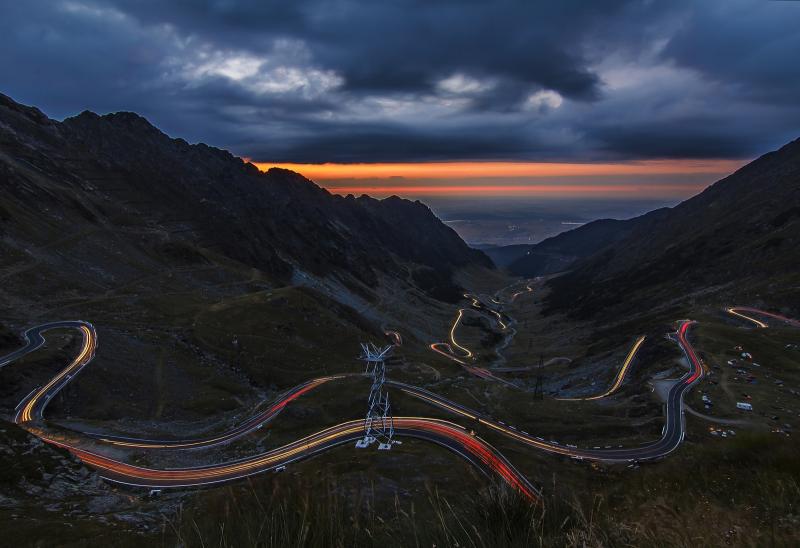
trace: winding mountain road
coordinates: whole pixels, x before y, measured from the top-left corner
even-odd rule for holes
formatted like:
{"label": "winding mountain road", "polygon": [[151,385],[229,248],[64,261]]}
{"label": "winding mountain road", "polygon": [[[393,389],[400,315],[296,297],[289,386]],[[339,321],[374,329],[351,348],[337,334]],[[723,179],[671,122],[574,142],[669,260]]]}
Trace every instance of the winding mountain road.
{"label": "winding mountain road", "polygon": [[[515,388],[520,388],[515,384],[495,374],[496,373],[530,371],[533,367],[493,367],[489,369],[472,365],[467,360],[472,360],[475,356],[471,350],[456,341],[455,333],[463,318],[466,308],[459,308],[449,334],[450,343],[438,342],[430,345],[430,349],[461,365],[468,372],[479,377],[499,382]],[[517,332],[511,327],[514,322],[513,318],[505,317],[498,311],[481,302],[480,297],[466,292],[463,297],[471,300],[471,308],[477,311],[495,316],[498,325],[502,331],[507,331],[503,344],[494,350],[497,354],[507,346]],[[640,348],[645,339],[642,335],[635,342],[631,350],[624,361],[614,381],[609,389],[598,395],[588,397],[568,398],[555,398],[561,400],[595,400],[607,397],[614,393],[621,387]],[[514,292],[508,302],[513,302],[517,297],[534,291],[529,281],[523,290]],[[517,284],[512,284],[497,292],[491,301],[497,304],[503,305],[498,299],[501,293]],[[564,360],[572,361],[568,358],[558,357],[550,359],[548,363]],[[459,349],[460,355],[454,351],[454,347]]]}
{"label": "winding mountain road", "polygon": [[[461,365],[467,372],[478,377],[499,382],[518,389],[515,384],[501,377],[496,376],[492,370],[470,364],[467,360],[471,360],[475,357],[473,352],[468,348],[458,343],[455,337],[456,330],[461,323],[467,308],[459,308],[449,332],[449,342],[437,342],[429,345],[431,350]],[[472,309],[492,315],[502,331],[511,331],[505,336],[504,347],[515,333],[505,321],[501,313],[483,304],[477,296],[467,293],[463,296],[471,301]],[[453,350],[458,349],[459,353]]]}
{"label": "winding mountain road", "polygon": [[682,409],[684,396],[689,389],[702,379],[705,372],[704,366],[687,338],[688,329],[697,322],[686,320],[680,322],[674,338],[686,356],[691,370],[673,384],[668,395],[665,407],[665,424],[661,439],[644,446],[628,448],[604,449],[582,449],[545,440],[515,428],[504,423],[418,387],[386,380],[387,385],[398,387],[406,393],[460,416],[479,423],[497,432],[529,446],[548,452],[579,459],[613,462],[650,460],[666,456],[679,446],[685,435],[685,423]]}
{"label": "winding mountain road", "polygon": [[[211,465],[187,468],[163,469],[140,467],[79,446],[79,442],[67,442],[48,433],[43,414],[49,402],[94,358],[98,345],[97,333],[93,325],[84,321],[60,321],[32,327],[23,333],[25,346],[0,358],[0,368],[38,350],[46,343],[44,333],[58,329],[74,329],[81,333],[81,346],[75,358],[47,383],[32,390],[16,407],[13,420],[46,442],[67,449],[110,481],[136,486],[155,488],[200,486],[229,481],[275,469],[364,437],[363,420],[351,420],[324,429],[295,441],[248,458]],[[683,396],[706,375],[706,369],[688,339],[689,331],[696,322],[682,319],[672,337],[687,358],[689,371],[671,386],[665,402],[665,422],[661,438],[649,444],[637,447],[606,449],[580,448],[542,439],[420,387],[386,379],[385,384],[417,399],[535,449],[572,458],[612,462],[639,461],[663,458],[679,446],[685,435]],[[459,455],[486,475],[498,477],[531,499],[538,500],[540,493],[501,453],[473,432],[446,420],[423,417],[394,417],[395,435],[423,440],[442,446]],[[266,408],[228,431],[201,439],[179,440],[152,440],[85,432],[77,432],[97,442],[124,448],[149,449],[188,449],[212,446],[232,441],[253,432],[276,417],[290,402],[330,382],[363,375],[359,373],[329,376],[309,380],[286,391]],[[622,383],[644,339],[640,337],[629,352],[612,386],[605,393],[584,399],[598,399],[612,394]],[[800,322],[756,309],[734,307],[726,310],[757,324],[761,322],[742,313],[762,314],[799,327]],[[388,335],[399,345],[403,342],[399,333],[391,331]]]}
{"label": "winding mountain road", "polygon": [[[40,348],[44,343],[44,332],[55,329],[71,328],[81,331],[82,343],[78,355],[47,384],[32,391],[18,406],[14,421],[49,443],[63,447],[94,468],[107,480],[131,485],[155,488],[201,486],[229,481],[274,469],[361,438],[364,431],[363,420],[349,421],[325,429],[285,445],[246,459],[195,468],[161,469],[139,467],[49,436],[42,422],[47,403],[93,359],[97,345],[96,330],[87,321],[49,323],[26,331],[26,346],[1,359],[0,364],[9,363]],[[683,422],[680,410],[683,393],[702,376],[702,366],[684,336],[691,322],[685,322],[677,333],[678,341],[695,367],[684,383],[677,383],[671,393],[664,436],[656,443],[640,448],[609,450],[588,450],[548,442],[446,399],[422,388],[389,380],[386,384],[456,415],[475,421],[507,437],[544,451],[576,458],[610,461],[637,460],[661,457],[675,449],[682,439]],[[461,456],[487,475],[496,475],[532,499],[538,499],[538,492],[523,475],[510,464],[505,457],[484,440],[456,424],[438,419],[419,417],[395,417],[395,435],[420,439],[441,445]],[[341,375],[309,380],[287,391],[265,410],[225,433],[204,439],[188,440],[144,440],[127,437],[84,433],[96,441],[118,446],[142,449],[184,449],[210,446],[231,441],[251,432],[273,418],[292,400],[326,383],[349,376]]]}
{"label": "winding mountain road", "polygon": [[[24,333],[25,346],[0,359],[0,365],[6,365],[40,348],[45,343],[43,333],[55,329],[70,328],[79,330],[82,336],[81,348],[77,356],[47,384],[32,391],[18,404],[13,421],[46,442],[66,449],[100,473],[107,480],[134,486],[156,488],[202,486],[233,480],[274,469],[364,437],[364,424],[362,420],[348,421],[320,431],[293,442],[250,458],[201,467],[170,469],[155,469],[136,466],[64,441],[48,434],[43,415],[48,402],[75,377],[94,357],[97,346],[97,335],[93,325],[82,321],[66,321],[46,324],[29,329]],[[488,476],[496,475],[529,498],[539,500],[539,492],[504,456],[484,440],[468,432],[461,426],[439,419],[420,417],[394,417],[395,436],[420,439],[443,446],[461,456]],[[334,376],[308,381],[288,391],[268,409],[222,435],[202,440],[177,441],[147,440],[82,433],[98,441],[120,446],[156,449],[171,448],[176,449],[214,445],[235,439],[258,428],[294,399],[326,382],[339,378]]]}
{"label": "winding mountain road", "polygon": [[614,394],[622,385],[638,352],[647,337],[641,335],[636,341],[627,355],[610,388],[600,394],[586,397],[568,398],[555,398],[562,401],[588,401],[602,399]]}

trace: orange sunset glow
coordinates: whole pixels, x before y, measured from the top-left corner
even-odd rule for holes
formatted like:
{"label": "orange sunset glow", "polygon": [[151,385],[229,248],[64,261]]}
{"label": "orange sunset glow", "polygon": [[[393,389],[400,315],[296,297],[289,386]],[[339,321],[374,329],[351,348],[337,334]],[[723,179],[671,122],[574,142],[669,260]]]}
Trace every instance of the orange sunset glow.
{"label": "orange sunset glow", "polygon": [[306,164],[253,162],[259,169],[264,170],[274,167],[289,169],[301,173],[312,180],[323,181],[342,179],[377,178],[395,177],[435,179],[456,179],[475,178],[593,176],[720,173],[730,172],[744,165],[744,160],[646,160],[626,163],[556,163],[512,162],[434,162],[412,163]]}
{"label": "orange sunset glow", "polygon": [[[311,164],[254,162],[259,169],[264,170],[274,167],[289,169],[319,183],[330,191],[341,194],[401,194],[528,195],[554,196],[559,195],[600,195],[604,194],[681,196],[702,189],[719,175],[734,171],[744,164],[744,160],[651,160],[611,163],[475,162],[456,162],[325,164]],[[646,181],[648,176],[681,176],[709,174],[709,180],[694,184],[676,184]],[[601,177],[607,179],[615,176],[628,178],[640,175],[641,182],[609,184],[605,181],[589,184],[592,178]],[[588,183],[559,182],[560,178],[586,177]],[[520,178],[532,180],[519,182]]]}
{"label": "orange sunset glow", "polygon": [[521,184],[519,185],[410,185],[334,186],[322,185],[331,192],[344,195],[349,194],[424,194],[501,195],[505,196],[522,195],[535,195],[548,196],[575,195],[592,196],[613,194],[622,195],[682,195],[690,191],[698,191],[706,185],[666,185],[660,184],[638,185],[599,185],[566,184],[560,185],[536,184]]}

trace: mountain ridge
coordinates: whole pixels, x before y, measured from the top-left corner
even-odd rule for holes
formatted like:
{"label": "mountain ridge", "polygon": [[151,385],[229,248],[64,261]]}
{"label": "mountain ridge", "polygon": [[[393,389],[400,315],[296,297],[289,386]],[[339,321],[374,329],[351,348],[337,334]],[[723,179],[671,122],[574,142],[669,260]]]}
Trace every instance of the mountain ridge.
{"label": "mountain ridge", "polygon": [[[520,252],[516,258],[507,262],[504,267],[513,274],[526,277],[533,277],[553,274],[567,270],[578,260],[587,257],[600,249],[620,240],[630,233],[636,225],[645,219],[662,215],[668,208],[661,208],[633,218],[622,220],[608,218],[595,220],[573,229],[561,233],[529,246]],[[514,248],[520,246],[508,246]],[[494,254],[490,252],[490,257]]]}
{"label": "mountain ridge", "polygon": [[[260,269],[283,282],[288,282],[295,271],[306,271],[317,277],[335,276],[356,291],[365,293],[359,286],[374,287],[380,275],[424,268],[441,272],[439,283],[443,285],[454,269],[472,264],[490,268],[491,263],[483,254],[468,247],[454,231],[439,221],[427,206],[394,197],[380,201],[364,196],[358,198],[335,196],[299,174],[275,168],[263,172],[222,149],[171,138],[138,114],[123,112],[102,115],[86,111],[57,123],[34,107],[22,106],[6,96],[0,96],[0,146],[10,153],[5,162],[23,159],[24,165],[48,172],[76,189],[122,197],[130,210],[144,209],[151,222],[186,224],[200,242],[218,249],[231,258]],[[104,216],[99,201],[89,199],[73,204],[90,223]],[[14,170],[7,167],[9,183]]]}
{"label": "mountain ridge", "polygon": [[573,264],[569,272],[547,283],[552,291],[547,300],[549,312],[560,311],[587,318],[596,317],[603,311],[658,307],[662,303],[685,299],[697,291],[719,292],[729,299],[761,303],[780,300],[782,306],[796,311],[800,306],[797,290],[800,280],[796,267],[800,259],[800,138],[762,156],[661,215],[647,219],[642,217],[628,235]]}

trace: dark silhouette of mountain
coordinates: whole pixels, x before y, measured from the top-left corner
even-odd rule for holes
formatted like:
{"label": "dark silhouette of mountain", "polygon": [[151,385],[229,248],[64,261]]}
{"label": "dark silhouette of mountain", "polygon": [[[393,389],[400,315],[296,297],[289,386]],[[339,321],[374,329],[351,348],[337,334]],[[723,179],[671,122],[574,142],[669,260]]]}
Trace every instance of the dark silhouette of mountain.
{"label": "dark silhouette of mountain", "polygon": [[481,250],[492,259],[496,266],[505,268],[513,274],[528,277],[546,275],[565,271],[578,260],[587,257],[627,236],[640,223],[653,216],[660,215],[667,210],[663,208],[639,217],[627,220],[603,219],[593,221],[579,227],[546,239],[534,245],[522,244],[493,247]]}
{"label": "dark silhouette of mountain", "polygon": [[[637,218],[626,220],[602,219],[591,222],[574,229],[546,239],[539,243],[531,246],[509,246],[508,254],[516,255],[503,266],[512,273],[520,276],[531,277],[551,274],[568,270],[575,261],[589,256],[598,251],[623,239],[639,224],[650,218],[662,215],[665,210],[660,209]],[[487,253],[492,259],[500,251],[495,249],[493,253]]]}
{"label": "dark silhouette of mountain", "polygon": [[5,244],[20,251],[57,237],[84,232],[118,230],[114,238],[122,255],[159,254],[177,265],[203,262],[210,252],[255,269],[275,282],[285,284],[308,278],[342,285],[355,294],[370,300],[382,277],[425,282],[418,285],[439,298],[456,298],[458,290],[449,280],[454,269],[471,265],[492,266],[486,255],[467,246],[452,229],[441,223],[425,205],[394,197],[383,200],[335,196],[295,172],[274,168],[265,173],[223,150],[169,137],[135,113],[123,112],[101,116],[88,111],[60,122],[0,94],[0,173],[3,179],[3,197],[0,203],[0,232],[9,236]]}
{"label": "dark silhouette of mountain", "polygon": [[746,303],[759,302],[773,303],[796,310],[800,307],[800,151],[800,140],[796,140],[775,151],[764,155],[690,199],[668,210],[634,219],[630,232],[617,241],[574,263],[570,272],[550,281],[549,311],[564,311],[581,317],[594,317],[611,309],[621,312],[651,309],[665,303],[678,303],[687,298],[695,299],[711,293],[720,293]]}
{"label": "dark silhouette of mountain", "polygon": [[504,246],[492,245],[474,245],[473,247],[482,251],[490,258],[497,267],[504,268],[524,255],[533,246],[530,244],[513,244]]}

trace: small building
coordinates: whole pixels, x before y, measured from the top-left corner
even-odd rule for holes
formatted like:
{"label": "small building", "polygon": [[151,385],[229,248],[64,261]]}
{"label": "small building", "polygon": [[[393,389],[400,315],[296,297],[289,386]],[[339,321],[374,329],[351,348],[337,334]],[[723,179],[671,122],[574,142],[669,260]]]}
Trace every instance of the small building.
{"label": "small building", "polygon": [[737,402],[736,406],[739,409],[750,411],[752,411],[752,406],[750,403],[744,402]]}

